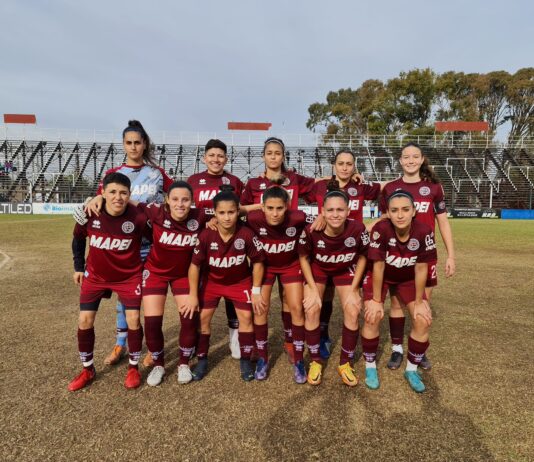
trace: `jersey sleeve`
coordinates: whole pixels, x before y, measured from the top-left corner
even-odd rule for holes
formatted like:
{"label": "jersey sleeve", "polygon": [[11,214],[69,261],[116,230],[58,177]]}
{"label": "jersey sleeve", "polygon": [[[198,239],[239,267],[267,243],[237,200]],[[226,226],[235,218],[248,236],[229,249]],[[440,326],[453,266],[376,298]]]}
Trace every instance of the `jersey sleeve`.
{"label": "jersey sleeve", "polygon": [[265,254],[263,250],[263,246],[259,238],[255,235],[253,231],[249,229],[247,229],[249,236],[245,239],[247,254],[249,258],[251,263],[257,263],[261,262],[265,260]]}
{"label": "jersey sleeve", "polygon": [[299,198],[303,198],[305,200],[304,198],[311,192],[315,184],[315,179],[298,174],[296,174],[297,180],[298,178],[299,190]]}
{"label": "jersey sleeve", "polygon": [[447,211],[444,196],[443,186],[441,184],[437,184],[436,187],[436,193],[434,197],[434,210],[436,214],[441,214],[446,212]]}
{"label": "jersey sleeve", "polygon": [[191,263],[195,264],[195,265],[201,267],[206,258],[206,252],[205,248],[207,240],[206,239],[206,230],[200,233],[197,239],[197,242],[193,252]]}
{"label": "jersey sleeve", "polygon": [[153,222],[161,211],[161,205],[157,203],[152,202],[152,203],[147,204],[140,202],[139,202],[137,206],[137,209],[141,211],[146,217],[151,222]]}
{"label": "jersey sleeve", "polygon": [[75,272],[85,272],[85,253],[87,233],[87,224],[83,226],[77,223],[74,228],[73,235],[72,243],[71,245],[73,257],[74,267]]}
{"label": "jersey sleeve", "polygon": [[87,230],[87,222],[85,225],[81,225],[77,223],[76,222],[73,232],[73,236],[78,239],[86,239],[87,235],[88,235]]}
{"label": "jersey sleeve", "polygon": [[236,187],[235,194],[240,198],[241,198],[245,186],[244,185],[242,181],[238,178],[237,177],[236,183]]}
{"label": "jersey sleeve", "polygon": [[435,262],[437,259],[437,252],[434,237],[434,232],[429,228],[426,233],[422,233],[419,239],[419,242],[421,251],[417,258],[417,262],[422,263],[426,263]]}
{"label": "jersey sleeve", "polygon": [[378,182],[370,182],[365,184],[364,185],[364,200],[376,200],[380,195],[380,183]]}
{"label": "jersey sleeve", "polygon": [[298,250],[299,256],[310,256],[313,251],[313,246],[311,234],[308,226],[302,232],[300,238],[299,237]]}
{"label": "jersey sleeve", "polygon": [[302,199],[308,204],[313,204],[317,202],[317,193],[318,183],[313,182],[315,183],[313,185],[307,193],[301,196]]}
{"label": "jersey sleeve", "polygon": [[166,192],[167,192],[174,181],[167,173],[162,167],[158,167],[162,175],[163,181],[163,191]]}
{"label": "jersey sleeve", "polygon": [[367,255],[367,259],[374,261],[385,261],[386,255],[386,245],[387,245],[385,233],[383,231],[380,226],[376,226],[372,229]]}
{"label": "jersey sleeve", "polygon": [[254,203],[253,198],[252,190],[250,184],[250,180],[245,186],[243,190],[242,194],[240,198],[240,203],[243,205],[250,205]]}

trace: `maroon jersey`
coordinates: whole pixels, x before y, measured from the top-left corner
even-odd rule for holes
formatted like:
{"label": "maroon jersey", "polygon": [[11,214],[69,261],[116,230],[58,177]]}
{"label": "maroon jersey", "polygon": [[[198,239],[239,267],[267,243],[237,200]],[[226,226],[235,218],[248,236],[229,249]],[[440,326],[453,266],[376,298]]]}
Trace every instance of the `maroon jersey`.
{"label": "maroon jersey", "polygon": [[[363,221],[363,206],[365,200],[376,200],[380,194],[380,183],[376,182],[366,182],[358,185],[354,180],[350,180],[345,187],[341,188],[347,195],[349,198],[349,207],[350,211],[349,218],[359,221]],[[322,180],[316,183],[315,183],[311,191],[305,198],[308,203],[317,203],[319,214],[322,210],[324,201],[324,196],[328,193],[327,186],[330,180]]]}
{"label": "maroon jersey", "polygon": [[298,260],[298,247],[297,242],[306,224],[312,221],[304,212],[297,210],[290,210],[286,211],[284,220],[280,225],[272,226],[267,223],[263,210],[255,210],[247,214],[247,224],[254,232],[261,242],[266,256],[266,264],[269,268],[280,269],[295,264]]}
{"label": "maroon jersey", "polygon": [[437,255],[433,230],[427,224],[413,220],[408,239],[402,243],[397,237],[392,222],[388,219],[378,222],[371,231],[371,242],[369,246],[368,257],[369,261],[385,261],[384,283],[395,284],[415,280],[415,263],[429,263],[437,260]]}
{"label": "maroon jersey", "polygon": [[201,232],[192,258],[192,263],[203,268],[203,271],[207,271],[207,279],[216,283],[220,283],[227,286],[238,283],[251,276],[251,268],[247,259],[248,256],[251,263],[261,262],[265,260],[265,255],[262,249],[262,245],[251,229],[238,222],[235,233],[228,242],[224,242],[217,230],[206,229]]}
{"label": "maroon jersey", "polygon": [[430,181],[420,181],[413,183],[407,183],[401,178],[388,183],[384,187],[380,201],[380,209],[383,214],[387,211],[387,198],[394,192],[401,189],[412,194],[417,212],[415,219],[428,225],[435,231],[435,215],[446,212],[446,205],[444,199],[444,194],[442,185],[429,182]]}
{"label": "maroon jersey", "polygon": [[344,271],[348,268],[357,263],[359,256],[366,256],[369,243],[369,235],[363,223],[353,220],[347,219],[344,230],[339,236],[333,237],[326,235],[324,231],[315,231],[311,232],[309,225],[304,231],[300,238],[298,250],[301,256],[308,256],[313,267],[317,266],[323,274],[334,275]]}
{"label": "maroon jersey", "polygon": [[201,173],[195,174],[189,177],[187,181],[193,189],[194,195],[194,200],[196,208],[203,208],[206,214],[210,215],[214,215],[212,198],[220,191],[220,186],[225,184],[233,186],[235,194],[240,198],[243,191],[244,186],[239,178],[225,171],[220,175],[212,175],[206,171]]}
{"label": "maroon jersey", "polygon": [[74,231],[74,239],[83,241],[89,236],[89,251],[86,263],[86,276],[96,281],[109,282],[118,282],[126,280],[142,272],[142,263],[140,254],[141,240],[146,226],[147,218],[143,212],[132,205],[128,205],[124,213],[119,216],[112,216],[107,213],[104,208],[98,217],[94,215],[88,218],[88,222],[83,226],[76,224]]}
{"label": "maroon jersey", "polygon": [[202,209],[191,209],[187,217],[182,223],[173,219],[169,210],[163,205],[152,203],[147,205],[139,203],[138,207],[143,210],[150,221],[152,228],[152,238],[153,244],[145,264],[145,270],[172,279],[186,277],[198,234],[205,228],[206,216]]}
{"label": "maroon jersey", "polygon": [[[294,210],[298,210],[298,201],[299,197],[304,197],[309,194],[315,182],[313,178],[306,177],[291,171],[283,173],[285,180],[281,186],[287,191],[290,197],[290,202],[289,209]],[[246,205],[257,204],[261,203],[264,191],[275,184],[265,177],[249,178],[241,197],[241,204]]]}

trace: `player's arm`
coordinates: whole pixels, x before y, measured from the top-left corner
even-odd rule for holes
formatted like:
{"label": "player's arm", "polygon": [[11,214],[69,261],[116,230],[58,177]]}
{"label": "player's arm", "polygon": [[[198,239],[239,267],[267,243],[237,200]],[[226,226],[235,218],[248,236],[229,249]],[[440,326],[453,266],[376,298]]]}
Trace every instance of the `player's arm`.
{"label": "player's arm", "polygon": [[192,319],[194,314],[199,308],[198,292],[200,273],[200,268],[195,263],[191,263],[189,267],[188,273],[189,287],[189,293],[184,304],[179,309],[180,314],[187,318]]}
{"label": "player's arm", "polygon": [[453,241],[452,232],[448,218],[446,213],[441,213],[436,215],[438,225],[447,253],[447,258],[446,262],[445,271],[446,277],[450,277],[454,275],[456,270],[454,245]]}
{"label": "player's arm", "polygon": [[72,242],[72,249],[74,265],[74,269],[73,280],[76,285],[81,285],[83,278],[85,270],[85,259],[86,239],[87,238],[75,235],[74,234]]}
{"label": "player's arm", "polygon": [[246,214],[254,210],[259,210],[262,208],[262,204],[260,203],[256,204],[252,204],[246,205],[241,204],[240,207],[240,217],[241,215],[241,211]]}
{"label": "player's arm", "polygon": [[415,266],[415,285],[416,291],[415,295],[414,320],[420,315],[430,327],[432,320],[432,315],[429,307],[427,303],[423,300],[423,296],[425,292],[425,290],[428,272],[428,263],[417,262]]}
{"label": "player's arm", "polygon": [[265,312],[267,308],[267,304],[263,299],[261,295],[261,289],[264,273],[264,262],[257,262],[253,263],[252,270],[252,279],[251,298],[253,309],[255,314],[261,315]]}

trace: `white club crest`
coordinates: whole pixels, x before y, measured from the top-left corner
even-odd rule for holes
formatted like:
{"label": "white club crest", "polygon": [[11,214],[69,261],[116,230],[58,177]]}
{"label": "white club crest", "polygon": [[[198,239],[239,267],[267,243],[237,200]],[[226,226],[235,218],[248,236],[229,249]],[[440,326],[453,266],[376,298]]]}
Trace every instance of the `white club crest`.
{"label": "white club crest", "polygon": [[286,235],[289,237],[294,237],[296,234],[296,228],[294,227],[290,227],[286,229]]}
{"label": "white club crest", "polygon": [[429,187],[427,186],[422,186],[419,190],[420,195],[423,196],[428,196],[430,193],[431,192]]}
{"label": "white club crest", "polygon": [[192,219],[187,222],[187,226],[188,230],[192,231],[196,231],[199,227],[199,223],[197,220],[193,219]]}
{"label": "white club crest", "polygon": [[355,241],[354,237],[349,237],[345,239],[344,243],[346,247],[354,247],[356,244],[356,239]]}
{"label": "white club crest", "polygon": [[134,231],[135,227],[133,223],[129,221],[127,221],[122,224],[122,231],[125,233],[131,233]]}
{"label": "white club crest", "polygon": [[350,187],[349,189],[348,187],[347,193],[351,196],[356,196],[357,194],[357,190],[356,188]]}
{"label": "white club crest", "polygon": [[419,249],[420,245],[418,240],[414,238],[411,238],[407,245],[408,250],[415,251]]}
{"label": "white club crest", "polygon": [[243,250],[245,246],[245,242],[243,239],[239,238],[237,239],[236,239],[234,243],[234,247],[238,250]]}
{"label": "white club crest", "polygon": [[227,185],[231,184],[230,183],[230,180],[226,177],[222,176],[224,177],[221,178],[222,184]]}

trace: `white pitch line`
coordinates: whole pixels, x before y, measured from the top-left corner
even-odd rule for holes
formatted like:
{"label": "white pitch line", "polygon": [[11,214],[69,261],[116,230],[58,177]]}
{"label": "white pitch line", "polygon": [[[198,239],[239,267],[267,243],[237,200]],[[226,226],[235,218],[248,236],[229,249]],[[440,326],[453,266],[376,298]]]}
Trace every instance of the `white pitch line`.
{"label": "white pitch line", "polygon": [[4,258],[0,264],[0,270],[4,266],[10,261],[13,259],[6,253],[0,249],[0,256],[1,254]]}

